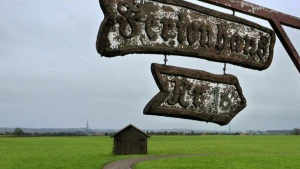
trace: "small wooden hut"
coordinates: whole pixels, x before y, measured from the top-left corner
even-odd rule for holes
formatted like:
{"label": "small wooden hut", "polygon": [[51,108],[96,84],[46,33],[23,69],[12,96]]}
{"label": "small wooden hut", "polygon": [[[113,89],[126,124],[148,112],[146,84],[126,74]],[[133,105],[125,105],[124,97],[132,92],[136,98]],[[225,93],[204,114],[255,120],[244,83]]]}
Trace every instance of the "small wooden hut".
{"label": "small wooden hut", "polygon": [[111,137],[114,137],[114,146],[113,153],[117,155],[121,155],[138,154],[147,154],[147,138],[150,138],[150,136],[146,134],[146,133],[134,126],[134,125],[131,124],[122,129],[114,135]]}

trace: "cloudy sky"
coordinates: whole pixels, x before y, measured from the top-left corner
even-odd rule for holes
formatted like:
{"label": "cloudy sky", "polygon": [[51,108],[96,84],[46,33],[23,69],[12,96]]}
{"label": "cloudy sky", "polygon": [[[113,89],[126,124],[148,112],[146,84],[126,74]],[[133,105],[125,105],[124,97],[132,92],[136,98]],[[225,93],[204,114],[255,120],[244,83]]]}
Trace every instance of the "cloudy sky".
{"label": "cloudy sky", "polygon": [[[124,57],[108,58],[100,57],[95,48],[96,38],[100,23],[103,19],[103,15],[97,0],[75,0],[51,1],[29,0],[25,1],[17,0],[1,1],[0,2],[0,127],[69,128],[84,127],[88,119],[91,128],[108,128],[119,129],[130,123],[142,128],[153,129],[165,128],[167,129],[176,128],[216,130],[228,130],[228,126],[221,127],[215,124],[181,119],[143,115],[143,108],[154,95],[159,91],[155,83],[150,70],[151,63],[163,63],[163,55],[129,55]],[[274,60],[270,68],[262,72],[229,65],[227,67],[227,73],[233,74],[238,77],[245,96],[248,102],[247,107],[231,121],[232,130],[269,129],[291,129],[295,127],[300,127],[300,75],[287,54],[278,38],[275,47]],[[213,73],[222,74],[223,64],[193,58],[170,56],[168,64],[176,66],[205,70]],[[300,17],[299,0],[248,0],[251,2]],[[284,27],[296,48],[300,46],[300,30]],[[258,23],[270,28],[268,22],[237,13],[236,15]],[[233,12],[220,8],[191,0],[191,2],[228,13]]]}

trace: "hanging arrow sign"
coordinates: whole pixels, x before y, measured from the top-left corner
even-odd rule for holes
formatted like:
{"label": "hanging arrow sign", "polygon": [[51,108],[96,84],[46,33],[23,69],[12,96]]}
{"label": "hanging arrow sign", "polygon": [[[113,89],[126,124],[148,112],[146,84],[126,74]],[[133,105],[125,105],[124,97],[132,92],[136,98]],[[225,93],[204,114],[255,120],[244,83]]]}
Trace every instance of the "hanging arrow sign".
{"label": "hanging arrow sign", "polygon": [[151,69],[153,75],[158,87],[159,87],[160,91],[147,105],[144,110],[144,114],[150,115],[154,115],[180,118],[211,122],[221,125],[226,125],[241,111],[246,107],[246,100],[243,95],[237,77],[230,75],[216,75],[203,71],[156,64],[152,64]]}
{"label": "hanging arrow sign", "polygon": [[260,70],[268,68],[272,62],[275,39],[275,34],[272,30],[241,18],[230,15],[209,9],[181,0],[100,0],[100,4],[105,16],[105,18],[100,27],[96,45],[98,53],[107,57],[111,57],[135,53],[165,54],[194,57],[219,62],[224,62],[248,68]]}

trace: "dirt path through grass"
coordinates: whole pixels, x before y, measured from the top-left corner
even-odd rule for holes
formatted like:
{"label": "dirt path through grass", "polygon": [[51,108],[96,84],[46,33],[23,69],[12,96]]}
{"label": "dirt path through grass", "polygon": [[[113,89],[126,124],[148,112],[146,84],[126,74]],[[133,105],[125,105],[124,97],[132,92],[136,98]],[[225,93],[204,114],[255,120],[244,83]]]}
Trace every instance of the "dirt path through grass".
{"label": "dirt path through grass", "polygon": [[[132,169],[134,165],[140,162],[152,160],[159,159],[171,158],[178,157],[185,157],[202,156],[209,156],[209,154],[196,154],[192,155],[171,155],[153,156],[149,156],[134,158],[127,159],[115,161],[107,164],[101,169]],[[210,154],[213,155],[215,154]]]}
{"label": "dirt path through grass", "polygon": [[[132,169],[137,163],[151,160],[162,159],[180,157],[186,157],[205,156],[212,156],[221,155],[225,156],[240,155],[246,155],[244,154],[194,154],[192,155],[171,155],[153,156],[149,156],[134,158],[125,159],[116,161],[114,161],[105,165],[102,169]],[[257,155],[259,154],[264,155],[285,154],[296,154],[294,153],[287,153],[289,152],[284,153],[280,152],[282,153],[253,153]]]}

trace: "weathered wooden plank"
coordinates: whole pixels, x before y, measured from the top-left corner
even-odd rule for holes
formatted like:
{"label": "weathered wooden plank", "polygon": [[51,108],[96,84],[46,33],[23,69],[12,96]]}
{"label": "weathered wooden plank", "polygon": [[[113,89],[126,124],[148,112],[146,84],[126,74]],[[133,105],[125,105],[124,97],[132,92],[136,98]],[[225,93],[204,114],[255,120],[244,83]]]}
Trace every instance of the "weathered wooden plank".
{"label": "weathered wooden plank", "polygon": [[253,69],[263,70],[269,67],[272,61],[275,41],[275,33],[270,29],[244,19],[199,6],[180,0],[100,0],[100,4],[105,16],[105,18],[100,27],[96,44],[98,53],[107,57],[111,57],[136,53],[163,54],[185,56],[200,58],[218,62],[224,62]]}
{"label": "weathered wooden plank", "polygon": [[182,118],[216,123],[220,125],[226,125],[242,110],[246,107],[246,100],[242,94],[242,90],[236,77],[232,75],[216,75],[203,71],[156,64],[152,64],[151,69],[155,80],[160,91],[147,105],[144,110],[144,114],[153,115]]}

